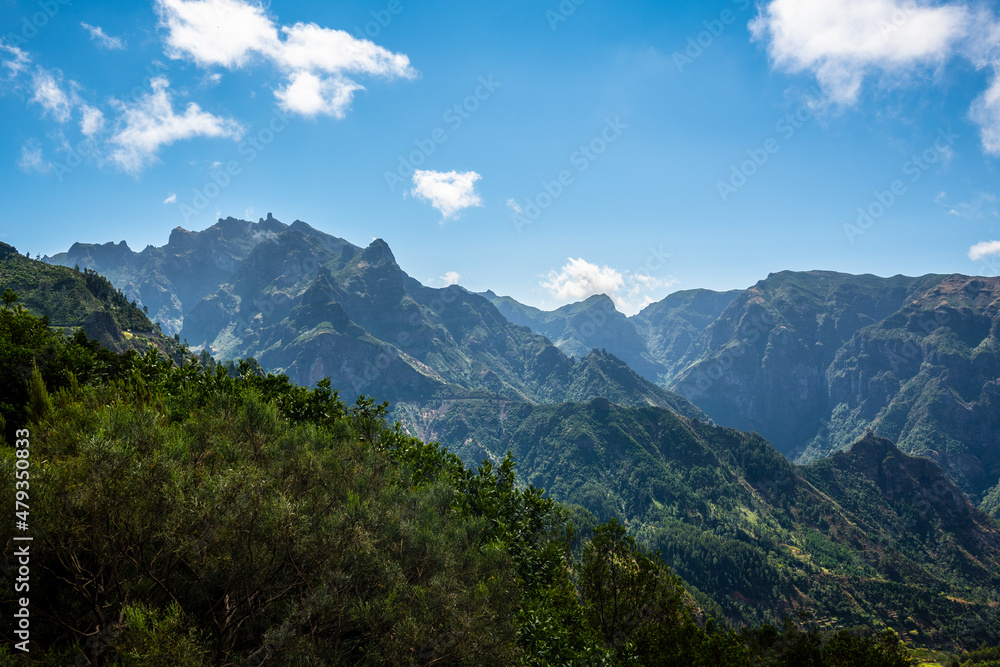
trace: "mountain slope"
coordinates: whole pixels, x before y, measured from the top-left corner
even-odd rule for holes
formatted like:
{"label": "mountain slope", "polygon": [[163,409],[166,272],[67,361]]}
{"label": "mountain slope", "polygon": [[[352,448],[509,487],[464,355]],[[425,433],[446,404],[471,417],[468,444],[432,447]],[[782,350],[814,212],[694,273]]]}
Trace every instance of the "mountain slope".
{"label": "mountain slope", "polygon": [[1000,585],[1000,525],[977,510],[932,460],[907,456],[885,440],[868,435],[848,452],[809,466],[794,466],[759,436],[681,418],[671,411],[655,408],[625,408],[597,398],[587,403],[545,405],[469,399],[445,407],[437,417],[429,407],[411,419],[418,437],[464,443],[454,450],[468,460],[497,459],[509,450],[518,462],[521,479],[547,490],[554,499],[583,506],[601,519],[618,518],[662,553],[675,572],[700,591],[704,605],[721,607],[732,621],[756,623],[805,609],[829,624],[887,624],[920,643],[975,645],[1000,634],[1000,623],[988,592]]}
{"label": "mountain slope", "polygon": [[0,293],[10,288],[17,297],[17,303],[35,315],[46,318],[47,323],[66,332],[79,329],[108,349],[119,353],[130,349],[143,352],[151,346],[171,356],[177,355],[180,346],[160,333],[134,301],[130,303],[126,296],[101,275],[88,269],[78,270],[60,266],[54,266],[22,256],[11,246],[0,242]]}

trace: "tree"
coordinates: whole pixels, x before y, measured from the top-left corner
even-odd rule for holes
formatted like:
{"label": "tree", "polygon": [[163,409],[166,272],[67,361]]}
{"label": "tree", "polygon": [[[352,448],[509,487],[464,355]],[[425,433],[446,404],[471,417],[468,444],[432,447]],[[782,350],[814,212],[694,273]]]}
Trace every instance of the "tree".
{"label": "tree", "polygon": [[12,289],[8,288],[2,293],[2,298],[4,305],[5,309],[9,309],[18,299],[16,293]]}
{"label": "tree", "polygon": [[647,554],[639,548],[635,540],[616,519],[596,527],[593,539],[584,551],[580,583],[581,592],[587,603],[587,617],[593,628],[601,634],[610,648],[620,648],[645,624],[679,621],[683,610],[683,590],[656,554]]}

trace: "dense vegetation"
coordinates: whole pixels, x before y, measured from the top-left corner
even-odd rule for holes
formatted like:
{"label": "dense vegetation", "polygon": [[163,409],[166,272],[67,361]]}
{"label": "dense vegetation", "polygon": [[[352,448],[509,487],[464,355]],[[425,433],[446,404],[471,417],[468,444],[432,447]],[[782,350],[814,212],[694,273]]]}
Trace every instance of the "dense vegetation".
{"label": "dense vegetation", "polygon": [[0,279],[5,289],[10,289],[17,294],[20,302],[34,312],[45,313],[50,324],[57,327],[68,327],[79,326],[94,312],[103,311],[111,314],[117,326],[124,330],[147,332],[153,331],[154,327],[147,316],[105,277],[90,269],[71,268],[49,265],[23,257],[12,246],[0,242]]}
{"label": "dense vegetation", "polygon": [[[793,622],[734,632],[705,617],[659,557],[641,547],[618,521],[606,521],[579,537],[563,509],[534,487],[518,488],[511,458],[467,469],[455,455],[385,424],[385,406],[363,397],[348,408],[326,382],[311,390],[293,385],[285,377],[256,374],[249,363],[209,371],[194,362],[179,367],[153,350],[145,354],[103,352],[81,337],[57,334],[15,303],[0,310],[0,363],[25,390],[7,397],[11,422],[31,432],[31,653],[16,654],[10,625],[4,624],[0,663],[49,665],[438,664],[887,665],[909,665],[896,634],[849,630],[831,633]],[[9,437],[0,457],[0,475],[13,480],[16,457]],[[11,569],[3,567],[3,608],[12,608]],[[3,484],[3,506],[13,507],[14,486]],[[5,562],[12,562],[10,533],[3,538]]]}

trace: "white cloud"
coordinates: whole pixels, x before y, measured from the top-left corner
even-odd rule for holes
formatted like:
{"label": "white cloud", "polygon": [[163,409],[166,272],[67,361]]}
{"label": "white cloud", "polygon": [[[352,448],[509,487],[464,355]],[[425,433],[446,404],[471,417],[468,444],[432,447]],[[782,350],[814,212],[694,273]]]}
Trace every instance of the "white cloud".
{"label": "white cloud", "polygon": [[523,213],[523,208],[513,199],[511,198],[506,201],[506,206],[511,209],[517,214],[519,215]]}
{"label": "white cloud", "polygon": [[411,194],[427,201],[442,214],[444,221],[455,217],[466,208],[482,206],[482,201],[475,189],[475,183],[481,179],[481,175],[473,171],[465,172],[440,172],[416,170],[413,177],[414,187]]}
{"label": "white cloud", "polygon": [[156,4],[162,26],[168,30],[166,41],[168,57],[179,59],[189,57],[202,66],[220,65],[231,69],[243,66],[257,53],[275,48],[279,41],[277,29],[262,7],[237,0],[157,0]]}
{"label": "white cloud", "polygon": [[993,155],[1000,155],[1000,65],[994,67],[996,71],[994,80],[986,92],[975,101],[971,107],[969,116],[971,120],[981,127],[981,139],[984,151]]}
{"label": "white cloud", "polygon": [[768,42],[768,51],[775,65],[793,72],[809,71],[816,76],[826,95],[834,102],[847,105],[856,103],[864,77],[877,72],[895,72],[921,65],[943,62],[951,53],[956,43],[965,36],[970,26],[971,16],[965,7],[954,5],[931,7],[900,0],[772,0],[750,24],[754,39]]}
{"label": "white cloud", "polygon": [[332,74],[344,72],[361,73],[386,77],[411,77],[415,74],[406,55],[394,53],[367,40],[359,40],[344,31],[322,28],[315,24],[298,23],[290,27],[281,28],[287,39],[272,56],[293,71],[316,70]]}
{"label": "white cloud", "polygon": [[103,129],[105,122],[104,114],[100,109],[84,104],[80,108],[82,116],[81,123],[81,132],[86,136],[90,137],[98,133]]}
{"label": "white cloud", "polygon": [[581,258],[575,259],[569,258],[567,263],[559,272],[551,271],[541,285],[559,300],[580,300],[596,294],[606,294],[613,297],[625,284],[622,273],[608,266],[600,267]]}
{"label": "white cloud", "polygon": [[46,173],[51,170],[52,164],[43,158],[42,150],[40,146],[37,142],[32,140],[26,143],[22,146],[21,155],[18,161],[18,165],[21,170],[27,173],[32,172]]}
{"label": "white cloud", "polygon": [[163,200],[163,204],[171,204],[176,203],[177,199],[177,197],[176,193],[173,193]]}
{"label": "white cloud", "polygon": [[808,72],[815,76],[829,101],[844,105],[856,104],[865,79],[874,74],[888,75],[881,80],[899,80],[923,67],[940,65],[955,55],[966,58],[977,68],[992,67],[996,75],[988,89],[971,106],[969,118],[980,126],[983,151],[989,154],[1000,155],[1000,19],[984,9],[975,10],[957,2],[932,5],[929,1],[899,0],[771,0],[760,6],[760,14],[749,24],[754,39],[765,42],[774,66],[793,72]]}
{"label": "white cloud", "polygon": [[968,254],[969,258],[974,261],[977,261],[991,255],[1000,255],[1000,241],[994,241],[989,241],[981,242],[971,247]]}
{"label": "white cloud", "polygon": [[454,271],[449,271],[440,277],[446,287],[453,285],[458,284],[461,279],[461,275]]}
{"label": "white cloud", "polygon": [[406,55],[394,53],[367,40],[357,39],[346,32],[304,23],[278,27],[262,6],[239,0],[156,0],[161,24],[168,32],[165,38],[168,56],[177,59],[189,59],[202,67],[221,66],[231,69],[246,66],[254,60],[270,61],[285,72],[287,81],[274,92],[282,107],[288,111],[310,116],[321,114],[342,117],[349,107],[355,92],[364,88],[347,75],[363,74],[388,78],[414,78],[416,74]]}
{"label": "white cloud", "polygon": [[239,139],[242,135],[243,129],[235,120],[219,117],[204,111],[196,103],[189,103],[183,114],[178,116],[174,111],[172,100],[168,91],[169,83],[166,78],[158,77],[151,81],[152,92],[147,94],[132,104],[116,101],[114,103],[120,114],[115,133],[109,141],[116,147],[110,155],[111,161],[126,172],[135,174],[154,161],[160,148],[178,141],[198,136]]}
{"label": "white cloud", "polygon": [[621,271],[608,266],[601,266],[588,262],[582,258],[569,258],[567,263],[558,271],[550,271],[541,282],[541,286],[560,302],[579,301],[598,294],[604,294],[613,300],[618,310],[628,315],[634,314],[654,301],[650,293],[662,290],[678,283],[672,278],[657,278],[647,274]]}
{"label": "white cloud", "polygon": [[38,67],[32,77],[32,85],[33,96],[31,101],[40,104],[46,112],[50,113],[55,120],[61,123],[68,122],[74,107],[79,101],[74,90],[75,84],[70,82],[70,92],[64,90],[61,81],[61,74]]}
{"label": "white cloud", "polygon": [[353,93],[363,87],[347,79],[336,77],[321,77],[307,71],[300,71],[292,74],[288,85],[275,91],[275,95],[278,99],[283,110],[308,116],[320,114],[331,115],[337,118],[343,118],[353,99]]}
{"label": "white cloud", "polygon": [[89,32],[91,39],[97,42],[100,47],[109,50],[124,50],[126,47],[125,41],[120,37],[114,37],[107,35],[100,26],[93,26],[82,21],[80,25]]}
{"label": "white cloud", "polygon": [[205,75],[199,82],[202,87],[208,89],[218,86],[222,80],[222,73],[214,72]]}

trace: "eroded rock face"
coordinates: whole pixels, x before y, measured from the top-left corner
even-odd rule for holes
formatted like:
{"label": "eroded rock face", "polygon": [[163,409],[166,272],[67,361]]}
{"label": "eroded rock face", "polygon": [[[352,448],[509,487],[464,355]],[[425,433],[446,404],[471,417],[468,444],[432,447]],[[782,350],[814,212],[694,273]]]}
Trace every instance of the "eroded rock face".
{"label": "eroded rock face", "polygon": [[676,367],[681,369],[667,385],[691,400],[719,423],[761,433],[785,454],[805,461],[828,455],[853,443],[869,429],[896,442],[906,451],[932,456],[976,499],[1000,479],[1000,411],[996,388],[1000,373],[1000,278],[941,276],[879,278],[818,272],[790,273],[775,274],[738,296],[690,347]]}

